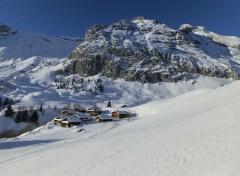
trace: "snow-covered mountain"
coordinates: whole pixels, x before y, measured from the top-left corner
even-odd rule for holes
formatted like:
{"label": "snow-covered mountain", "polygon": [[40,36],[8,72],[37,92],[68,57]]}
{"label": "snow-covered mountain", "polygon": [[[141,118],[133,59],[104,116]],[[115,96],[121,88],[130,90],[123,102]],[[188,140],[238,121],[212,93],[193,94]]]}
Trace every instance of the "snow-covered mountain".
{"label": "snow-covered mountain", "polygon": [[[104,108],[110,99],[114,107],[118,107],[124,104],[130,106],[134,106],[154,100],[171,98],[197,89],[208,88],[216,88],[230,83],[234,80],[223,78],[198,76],[189,73],[188,79],[172,83],[169,83],[171,76],[166,79],[160,79],[155,75],[154,80],[149,80],[156,83],[149,82],[142,84],[146,81],[138,71],[144,70],[149,74],[152,66],[153,56],[150,63],[148,63],[150,55],[147,50],[155,45],[152,39],[146,40],[146,36],[153,36],[153,32],[148,33],[144,27],[137,27],[137,25],[142,26],[145,24],[155,26],[159,31],[160,38],[164,37],[166,33],[160,35],[160,30],[175,31],[167,27],[152,20],[147,20],[140,18],[136,18],[130,22],[122,21],[109,26],[94,26],[86,32],[86,38],[83,42],[77,38],[65,37],[58,38],[44,35],[19,32],[13,30],[5,25],[1,32],[5,33],[0,38],[0,96],[4,102],[4,97],[8,97],[16,101],[13,107],[16,111],[19,106],[33,106],[37,108],[42,104],[45,109],[56,106],[60,108],[71,103],[79,103],[87,107],[96,103],[100,106]],[[0,114],[0,132],[9,129],[21,129],[15,124],[14,119],[6,120],[3,116],[3,110]],[[105,72],[107,66],[104,66],[102,72],[100,69],[102,64],[105,60],[100,52],[100,56],[95,54],[98,50],[108,54],[108,64],[113,64],[111,70],[114,72]],[[112,43],[117,42],[116,44],[112,44],[112,52],[115,54],[109,55],[109,51],[105,47],[111,46],[107,44],[111,39],[105,40],[107,33],[112,33]],[[39,121],[43,123],[54,118],[54,112],[49,112],[47,117],[40,117]],[[118,53],[116,49],[115,45],[122,41],[124,44],[124,48],[120,48],[123,52]],[[81,57],[73,60],[74,55],[79,56],[79,48],[82,48],[82,55],[86,51],[86,58]],[[105,88],[103,93],[95,85],[99,79]],[[125,50],[138,53],[139,57],[126,56]],[[172,62],[162,59],[163,66],[170,69]],[[162,47],[164,52],[170,51],[167,42],[160,44],[167,47]],[[134,79],[129,79],[128,75],[131,70],[136,72]],[[155,55],[156,69],[160,63],[157,60],[164,57]],[[133,44],[127,45],[128,41],[122,38],[125,36],[132,40]],[[229,42],[225,44],[231,46],[231,51],[234,51],[234,42]],[[132,29],[131,25],[143,30],[141,31],[136,31]],[[87,57],[96,56],[96,63]],[[169,37],[168,42],[176,42],[176,39]],[[149,47],[144,49],[141,47],[148,42]],[[223,38],[218,38],[212,33],[208,34],[219,40]],[[135,81],[130,82],[127,80],[141,80],[141,82]],[[189,55],[182,54],[187,60]],[[184,73],[179,71],[179,75],[187,75]],[[74,73],[90,73],[85,75]],[[135,64],[136,59],[141,64]],[[112,57],[117,53],[119,57]],[[229,61],[229,65],[236,66]],[[128,34],[125,33],[126,29],[129,30]],[[76,67],[71,67],[74,62]],[[164,69],[167,74],[169,69]],[[237,53],[233,56],[237,59]],[[205,59],[210,62],[211,58]],[[124,66],[121,63],[129,64]],[[229,41],[224,38],[224,42]],[[69,55],[71,59],[66,59]],[[184,29],[191,27],[185,26]],[[181,44],[186,47],[189,45]],[[141,52],[146,49],[144,54]],[[131,30],[135,31],[133,35]],[[163,69],[161,72],[155,71],[162,74]],[[103,73],[94,75],[99,72]],[[238,39],[234,36],[233,39]],[[181,42],[186,44],[186,41]]]}
{"label": "snow-covered mountain", "polygon": [[8,76],[12,73],[18,74],[19,71],[26,71],[30,68],[27,67],[32,67],[33,65],[37,66],[44,58],[49,58],[50,61],[52,57],[53,58],[66,58],[69,54],[80,42],[77,41],[54,37],[38,34],[27,33],[19,32],[12,32],[13,30],[11,28],[4,25],[0,25],[0,34],[4,33],[9,35],[0,35],[0,63],[1,61],[0,68],[2,73],[6,70],[6,74],[1,76]]}
{"label": "snow-covered mountain", "polygon": [[208,31],[203,27],[196,27],[186,24],[182,25],[178,30],[172,29],[154,20],[150,20],[139,17],[131,20],[122,20],[111,25],[96,25],[92,27],[86,32],[85,41],[78,46],[71,54],[67,68],[62,72],[69,74],[75,73],[86,74],[92,76],[100,73],[108,77],[116,79],[123,78],[130,81],[153,82],[157,82],[161,81],[168,82],[175,82],[181,80],[188,80],[200,75],[215,77],[239,79],[240,71],[240,37],[234,37],[222,36]]}
{"label": "snow-covered mountain", "polygon": [[[37,34],[18,32],[5,25],[0,24],[0,94],[1,100],[9,96],[14,102],[13,108],[16,112],[21,107],[36,109],[43,105],[43,112],[39,113],[38,125],[49,123],[15,138],[7,139],[0,139],[0,175],[90,175],[149,175],[180,176],[184,175],[205,176],[216,175],[220,176],[233,175],[240,175],[239,164],[240,145],[239,134],[239,106],[240,102],[239,81],[234,82],[231,78],[238,79],[240,56],[238,37],[220,36],[201,27],[193,27],[189,25],[182,25],[177,31],[153,20],[147,20],[143,18],[136,18],[130,21],[122,20],[109,26],[101,25],[94,26],[86,32],[86,39],[82,41],[76,38],[64,37],[60,38]],[[111,100],[113,108],[119,108],[122,104],[128,105],[130,111],[136,113],[136,117],[99,124],[93,123],[71,128],[63,128],[53,125],[52,120],[64,106],[73,102],[88,107],[96,104],[102,108],[106,108],[108,100]],[[33,128],[27,122],[15,123],[15,115],[11,118],[3,115],[4,109],[0,114],[0,132],[17,131]],[[104,86],[104,91],[99,91],[98,84]],[[1,103],[0,109],[4,108]]]}

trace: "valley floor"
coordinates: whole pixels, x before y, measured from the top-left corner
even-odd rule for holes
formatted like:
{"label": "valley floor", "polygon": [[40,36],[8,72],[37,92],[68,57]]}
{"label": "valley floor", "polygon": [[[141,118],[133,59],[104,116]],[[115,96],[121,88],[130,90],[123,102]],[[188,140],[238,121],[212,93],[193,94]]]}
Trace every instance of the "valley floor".
{"label": "valley floor", "polygon": [[[54,126],[50,123],[33,131],[11,139],[0,139],[0,172],[2,176],[29,175],[40,176],[65,175],[74,176],[78,175],[91,176],[95,175],[102,176],[131,176],[136,175],[191,176],[223,176],[230,175],[235,176],[240,175],[240,170],[239,166],[240,162],[240,120],[239,116],[240,96],[240,82],[236,82],[213,90],[199,90],[184,94],[174,98],[162,101],[154,101],[131,109],[138,113],[138,117],[133,119],[99,124],[86,125],[67,129]],[[81,133],[78,129],[84,129]]]}

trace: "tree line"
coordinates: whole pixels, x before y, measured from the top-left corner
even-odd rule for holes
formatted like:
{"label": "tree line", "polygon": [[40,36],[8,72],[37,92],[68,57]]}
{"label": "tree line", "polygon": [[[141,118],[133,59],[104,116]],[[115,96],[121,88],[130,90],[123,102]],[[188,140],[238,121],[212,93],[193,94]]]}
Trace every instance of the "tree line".
{"label": "tree line", "polygon": [[25,106],[19,106],[18,109],[19,110],[15,112],[10,103],[10,105],[9,104],[4,112],[4,116],[6,117],[13,118],[16,123],[25,122],[39,123],[38,122],[38,117],[39,119],[38,111],[41,112],[43,112],[42,104],[38,110],[34,109],[33,105],[32,107],[31,105],[28,110]]}

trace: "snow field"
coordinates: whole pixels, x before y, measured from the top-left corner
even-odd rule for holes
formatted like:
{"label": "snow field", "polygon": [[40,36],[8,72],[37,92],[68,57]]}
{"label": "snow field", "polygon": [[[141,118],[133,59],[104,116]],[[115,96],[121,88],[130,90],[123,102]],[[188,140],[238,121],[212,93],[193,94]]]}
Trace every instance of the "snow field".
{"label": "snow field", "polygon": [[[213,90],[199,90],[192,92],[170,99],[163,101],[155,101],[132,108],[132,111],[136,111],[139,116],[135,119],[107,123],[81,126],[85,131],[78,133],[77,128],[67,129],[55,127],[48,129],[40,129],[28,134],[19,137],[15,139],[2,139],[0,143],[0,153],[1,157],[0,166],[0,170],[3,175],[14,175],[18,174],[23,175],[81,175],[145,175],[188,176],[192,175],[201,176],[216,175],[220,176],[240,174],[239,164],[240,142],[240,120],[238,116],[240,101],[240,94],[238,90],[240,82],[236,82],[229,85]],[[16,168],[13,170],[9,168]]]}

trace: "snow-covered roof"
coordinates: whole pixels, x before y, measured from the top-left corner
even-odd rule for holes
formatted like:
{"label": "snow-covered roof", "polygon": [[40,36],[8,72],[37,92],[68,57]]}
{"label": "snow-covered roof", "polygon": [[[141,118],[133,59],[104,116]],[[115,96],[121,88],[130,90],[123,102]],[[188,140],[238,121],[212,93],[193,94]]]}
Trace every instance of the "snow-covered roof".
{"label": "snow-covered roof", "polygon": [[111,119],[113,118],[109,115],[103,114],[101,115],[94,117],[96,118],[107,119]]}
{"label": "snow-covered roof", "polygon": [[71,109],[67,109],[67,110],[62,111],[62,114],[64,112],[68,112],[73,114],[77,113],[75,111]]}
{"label": "snow-covered roof", "polygon": [[71,122],[81,122],[81,121],[78,117],[74,116],[69,116],[65,118],[64,118],[62,122],[63,123],[68,123],[68,121]]}
{"label": "snow-covered roof", "polygon": [[89,116],[85,113],[79,113],[80,118],[88,118]]}
{"label": "snow-covered roof", "polygon": [[74,108],[76,109],[83,110],[86,110],[86,108],[82,106],[78,107]]}
{"label": "snow-covered roof", "polygon": [[111,113],[116,112],[120,114],[129,114],[129,112],[125,110],[114,110],[116,111],[111,111],[113,112]]}
{"label": "snow-covered roof", "polygon": [[96,111],[102,111],[102,109],[96,105],[95,105],[91,108],[94,109]]}
{"label": "snow-covered roof", "polygon": [[65,115],[58,115],[58,116],[53,119],[55,120],[62,120],[68,116]]}

